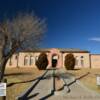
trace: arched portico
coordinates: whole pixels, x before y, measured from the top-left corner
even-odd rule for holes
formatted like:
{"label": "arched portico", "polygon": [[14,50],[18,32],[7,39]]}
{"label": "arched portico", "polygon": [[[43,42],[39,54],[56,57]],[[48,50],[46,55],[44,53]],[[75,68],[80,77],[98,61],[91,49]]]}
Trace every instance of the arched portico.
{"label": "arched portico", "polygon": [[56,67],[58,63],[59,56],[56,54],[52,55],[52,59],[51,57],[52,61],[52,67]]}
{"label": "arched portico", "polygon": [[53,61],[55,63],[55,67],[58,68],[64,67],[62,65],[63,60],[61,59],[63,59],[62,54],[58,49],[52,48],[54,49],[51,49],[49,54],[48,55],[48,59],[49,63],[48,68],[50,68],[54,67],[53,65]]}

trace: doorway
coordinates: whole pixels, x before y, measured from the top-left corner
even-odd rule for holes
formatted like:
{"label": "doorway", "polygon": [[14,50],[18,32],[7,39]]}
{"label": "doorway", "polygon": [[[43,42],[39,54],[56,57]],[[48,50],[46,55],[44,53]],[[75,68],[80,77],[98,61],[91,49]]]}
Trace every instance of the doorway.
{"label": "doorway", "polygon": [[52,58],[52,67],[56,67],[58,62],[58,55],[53,55]]}

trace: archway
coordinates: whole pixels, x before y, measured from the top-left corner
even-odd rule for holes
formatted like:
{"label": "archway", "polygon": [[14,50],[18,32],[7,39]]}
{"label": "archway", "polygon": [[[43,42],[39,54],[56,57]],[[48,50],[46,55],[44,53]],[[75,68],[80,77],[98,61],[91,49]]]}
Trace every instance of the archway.
{"label": "archway", "polygon": [[58,55],[54,54],[52,57],[52,67],[56,67],[58,63]]}
{"label": "archway", "polygon": [[[56,67],[56,68],[61,68],[63,63],[63,56],[62,56],[62,53],[59,51],[59,49],[52,48],[50,51],[48,55],[48,61],[49,61],[48,68],[50,68],[54,66],[54,67]],[[53,64],[54,64],[54,65]],[[53,66],[52,65],[53,65]]]}

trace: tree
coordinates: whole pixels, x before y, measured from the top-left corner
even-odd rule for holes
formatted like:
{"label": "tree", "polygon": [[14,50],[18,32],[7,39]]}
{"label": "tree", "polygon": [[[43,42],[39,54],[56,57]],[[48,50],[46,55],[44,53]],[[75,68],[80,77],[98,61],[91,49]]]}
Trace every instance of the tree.
{"label": "tree", "polygon": [[10,57],[12,57],[12,56],[15,52],[19,52],[21,50],[30,49],[28,50],[33,49],[34,49],[38,47],[38,45],[41,41],[44,34],[46,30],[46,26],[45,21],[44,19],[41,19],[32,13],[19,13],[17,16],[11,19],[9,19],[9,18],[5,20],[0,23],[0,82],[3,79],[5,68],[7,62]]}
{"label": "tree", "polygon": [[64,61],[65,65],[65,68],[68,70],[73,70],[75,65],[75,60],[74,55],[70,53],[71,54],[67,54],[65,57],[65,63]]}
{"label": "tree", "polygon": [[41,53],[39,56],[38,61],[37,59],[36,64],[39,70],[45,70],[47,68],[48,62],[47,55],[45,53]]}

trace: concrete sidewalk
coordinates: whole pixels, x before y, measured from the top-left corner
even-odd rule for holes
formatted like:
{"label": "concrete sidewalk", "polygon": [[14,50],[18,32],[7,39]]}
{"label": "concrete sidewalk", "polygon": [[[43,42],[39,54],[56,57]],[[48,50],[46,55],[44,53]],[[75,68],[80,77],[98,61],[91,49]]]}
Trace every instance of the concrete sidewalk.
{"label": "concrete sidewalk", "polygon": [[[52,85],[53,87],[53,82],[52,77],[49,77],[49,74],[51,75],[51,74],[50,72],[47,77],[46,79],[46,77],[42,80],[40,82],[36,87],[29,95],[29,97],[28,95],[29,100],[34,100],[32,99],[37,100],[38,100],[45,96],[49,94],[51,94],[52,88],[53,88]],[[33,99],[32,95],[33,96],[35,97]],[[33,95],[37,94],[36,96]]]}
{"label": "concrete sidewalk", "polygon": [[[58,70],[60,71],[55,73],[57,74],[64,78],[65,82],[68,84],[72,82],[74,82],[68,86],[64,86],[64,89],[58,92],[56,92],[53,94],[52,95],[53,86],[53,82],[52,71],[49,71],[49,72],[46,77],[43,77],[45,78],[41,80],[38,84],[31,92],[28,96],[26,100],[100,100],[100,95],[96,94],[98,93],[92,92],[86,88],[83,88],[85,87],[81,85],[79,81],[75,81],[75,78],[71,75],[69,73],[65,73],[65,71],[63,70]],[[70,90],[68,93],[67,89],[68,90],[67,88],[71,89]]]}
{"label": "concrete sidewalk", "polygon": [[57,95],[51,96],[53,97],[48,98],[48,100],[57,100],[55,99],[60,100],[100,100],[100,95],[97,94],[89,91],[86,89],[80,86],[79,84],[75,83],[73,84],[69,87],[71,91],[68,93],[67,93],[64,91],[63,91]]}

